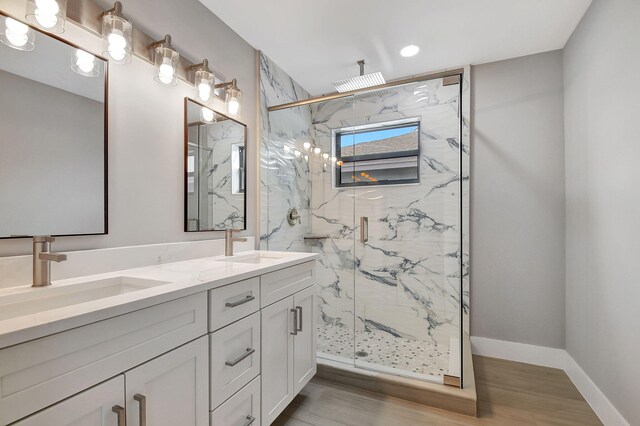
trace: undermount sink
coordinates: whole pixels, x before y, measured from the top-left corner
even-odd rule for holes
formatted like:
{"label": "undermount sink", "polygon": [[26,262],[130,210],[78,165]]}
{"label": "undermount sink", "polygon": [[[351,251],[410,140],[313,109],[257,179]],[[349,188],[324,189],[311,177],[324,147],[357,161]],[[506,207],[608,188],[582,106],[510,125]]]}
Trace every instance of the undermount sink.
{"label": "undermount sink", "polygon": [[222,259],[219,261],[238,263],[249,263],[253,264],[268,263],[284,258],[287,254],[280,254],[265,252],[260,252],[247,255],[240,255]]}
{"label": "undermount sink", "polygon": [[170,283],[170,282],[120,276],[105,279],[58,286],[54,284],[44,288],[34,288],[28,287],[14,293],[9,293],[5,295],[0,295],[0,321],[50,310],[93,301],[146,289]]}

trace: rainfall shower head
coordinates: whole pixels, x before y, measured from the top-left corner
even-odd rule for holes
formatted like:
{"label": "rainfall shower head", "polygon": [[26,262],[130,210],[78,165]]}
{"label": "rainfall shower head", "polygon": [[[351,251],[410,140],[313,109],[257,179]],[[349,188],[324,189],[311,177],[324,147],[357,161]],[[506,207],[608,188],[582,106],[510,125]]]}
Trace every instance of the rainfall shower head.
{"label": "rainfall shower head", "polygon": [[335,87],[337,91],[341,93],[385,84],[385,80],[380,72],[364,74],[364,66],[365,64],[364,59],[356,62],[360,67],[360,75],[356,77],[346,79],[338,81],[332,83]]}

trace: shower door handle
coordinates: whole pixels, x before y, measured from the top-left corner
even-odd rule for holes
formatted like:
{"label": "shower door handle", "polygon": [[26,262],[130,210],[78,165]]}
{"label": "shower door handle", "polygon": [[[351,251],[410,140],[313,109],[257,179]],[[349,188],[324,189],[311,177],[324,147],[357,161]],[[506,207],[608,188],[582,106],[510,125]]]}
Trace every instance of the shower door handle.
{"label": "shower door handle", "polygon": [[360,218],[360,240],[363,244],[364,243],[368,241],[369,232],[368,231],[368,217],[363,216],[361,217]]}

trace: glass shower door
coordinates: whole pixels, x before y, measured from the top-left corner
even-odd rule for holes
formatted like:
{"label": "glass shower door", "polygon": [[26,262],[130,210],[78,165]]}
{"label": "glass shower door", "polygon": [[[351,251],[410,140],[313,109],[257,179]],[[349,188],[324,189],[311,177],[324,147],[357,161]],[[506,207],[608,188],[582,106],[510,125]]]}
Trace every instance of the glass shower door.
{"label": "glass shower door", "polygon": [[343,163],[336,184],[353,187],[355,236],[354,245],[354,363],[356,367],[441,383],[446,375],[460,378],[460,288],[460,192],[459,177],[460,155],[459,84],[445,84],[441,78],[357,96],[353,103],[354,116],[351,131],[336,140],[336,146],[343,149],[338,156]]}

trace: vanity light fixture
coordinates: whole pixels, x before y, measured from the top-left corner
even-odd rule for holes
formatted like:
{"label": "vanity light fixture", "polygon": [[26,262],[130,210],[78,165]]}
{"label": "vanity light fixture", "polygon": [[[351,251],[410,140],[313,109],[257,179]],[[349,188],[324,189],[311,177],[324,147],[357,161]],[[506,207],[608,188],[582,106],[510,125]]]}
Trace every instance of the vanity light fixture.
{"label": "vanity light fixture", "polygon": [[27,25],[10,17],[3,17],[2,22],[3,24],[0,35],[0,41],[4,44],[14,49],[25,51],[32,51],[35,47],[35,31]]}
{"label": "vanity light fixture", "polygon": [[232,117],[236,118],[240,118],[241,114],[242,92],[238,88],[236,79],[233,79],[232,81],[224,83],[216,84],[215,88],[225,88],[225,105],[227,114]]}
{"label": "vanity light fixture", "polygon": [[171,43],[171,36],[167,34],[164,39],[152,43],[150,47],[154,52],[154,62],[156,66],[156,73],[154,78],[158,83],[169,86],[176,86],[176,74],[179,58],[179,54],[173,47]]}
{"label": "vanity light fixture", "polygon": [[66,17],[67,0],[28,0],[26,16],[27,21],[40,27],[51,33],[60,33],[64,32]]}
{"label": "vanity light fixture", "polygon": [[71,61],[72,61],[71,67],[73,71],[83,76],[91,77],[95,77],[100,74],[99,69],[97,65],[95,56],[92,54],[81,49],[75,49],[72,55]]}
{"label": "vanity light fixture", "polygon": [[120,1],[116,1],[113,8],[104,12],[101,17],[102,35],[104,47],[103,54],[118,64],[126,64],[131,61],[132,47],[132,36],[133,28],[131,23],[122,13],[122,5]]}
{"label": "vanity light fixture", "polygon": [[217,121],[215,117],[215,114],[213,110],[205,107],[204,106],[201,110],[201,120],[206,123],[213,123]]}
{"label": "vanity light fixture", "polygon": [[207,59],[204,59],[202,63],[193,65],[189,68],[194,72],[194,83],[196,90],[196,94],[195,96],[198,101],[205,103],[210,103],[214,97],[215,77],[209,68]]}

